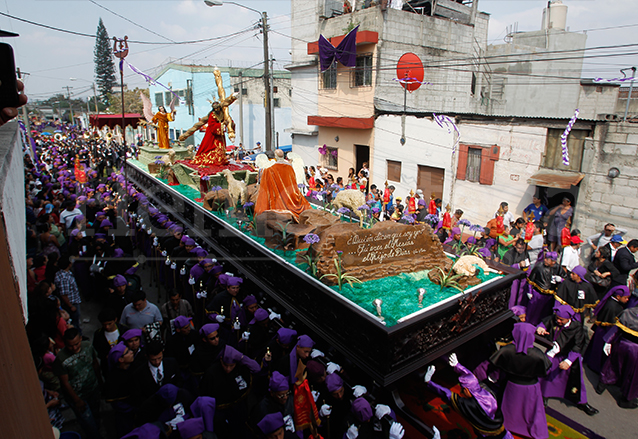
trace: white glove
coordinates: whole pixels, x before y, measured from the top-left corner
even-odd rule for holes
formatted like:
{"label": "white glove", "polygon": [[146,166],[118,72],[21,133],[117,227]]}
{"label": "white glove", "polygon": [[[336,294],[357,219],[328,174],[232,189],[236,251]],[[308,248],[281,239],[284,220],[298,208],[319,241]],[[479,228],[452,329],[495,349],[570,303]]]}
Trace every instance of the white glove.
{"label": "white glove", "polygon": [[341,369],[340,365],[337,364],[333,362],[328,362],[326,370],[328,374],[332,374],[332,373],[340,371]]}
{"label": "white glove", "polygon": [[197,292],[196,295],[197,299],[205,299],[207,296],[207,292],[205,291],[201,291],[203,292]]}
{"label": "white glove", "polygon": [[552,282],[555,283],[561,283],[563,280],[563,278],[557,275],[553,275],[552,278]]}
{"label": "white glove", "polygon": [[217,262],[218,261],[214,258],[211,259],[211,260],[213,264],[216,264]]}
{"label": "white glove", "polygon": [[319,412],[320,416],[325,417],[331,414],[332,408],[330,405],[324,404],[321,407]]}
{"label": "white glove", "polygon": [[353,390],[353,394],[355,398],[358,398],[367,393],[367,389],[363,386],[359,385],[355,385],[352,389]]}
{"label": "white glove", "polygon": [[449,357],[449,365],[452,367],[454,367],[459,364],[458,363],[457,355],[454,353],[452,353]]}
{"label": "white glove", "polygon": [[272,311],[269,307],[268,309],[269,313],[269,318],[270,320],[281,319],[281,315]]}
{"label": "white glove", "polygon": [[239,330],[241,329],[241,325],[239,321],[235,321],[233,325],[234,330]]}
{"label": "white glove", "polygon": [[432,366],[429,366],[424,377],[424,382],[428,383],[431,379],[436,370],[435,366],[431,365]]}
{"label": "white glove", "polygon": [[547,352],[546,355],[551,358],[554,358],[555,355],[559,353],[561,349],[557,342],[554,342],[552,349]]}
{"label": "white glove", "polygon": [[223,323],[225,321],[225,317],[222,315],[217,315],[216,317],[216,321],[219,323]]}
{"label": "white glove", "polygon": [[171,269],[174,270],[176,269],[177,265],[174,261],[170,266]]}
{"label": "white glove", "polygon": [[159,241],[157,237],[155,237],[153,241],[153,246],[157,247],[159,245]]}
{"label": "white glove", "polygon": [[144,230],[146,230],[146,226],[144,223],[142,226],[143,231]]}
{"label": "white glove", "polygon": [[603,351],[607,357],[608,356],[611,354],[612,345],[609,343],[605,343],[603,347]]}
{"label": "white glove", "polygon": [[170,258],[169,260],[168,257],[165,261],[165,265],[168,266],[172,265],[171,264]]}
{"label": "white glove", "polygon": [[346,438],[349,439],[356,439],[358,436],[358,429],[355,425],[351,425],[348,429],[346,433]]}
{"label": "white glove", "polygon": [[194,285],[196,283],[195,279],[191,276],[188,281],[188,282],[190,285]]}
{"label": "white glove", "polygon": [[310,392],[312,393],[314,401],[315,401],[315,404],[318,399],[320,395],[321,394],[317,391],[312,390],[314,391]]}
{"label": "white glove", "polygon": [[183,275],[181,276],[185,275],[186,271],[185,267],[183,266],[180,270],[180,275]]}
{"label": "white glove", "polygon": [[147,234],[150,235],[152,234],[152,230],[150,228],[147,230]]}
{"label": "white glove", "polygon": [[391,410],[389,406],[382,404],[377,404],[375,410],[375,416],[380,420],[386,415],[390,414]]}
{"label": "white glove", "polygon": [[167,256],[167,251],[165,250],[164,249],[161,253],[162,256],[165,257]]}
{"label": "white glove", "polygon": [[527,295],[528,299],[532,300],[531,299],[533,298],[533,294],[528,292]]}
{"label": "white glove", "polygon": [[390,428],[389,435],[389,439],[402,439],[404,435],[404,430],[403,426],[399,423],[397,422],[393,422]]}
{"label": "white glove", "polygon": [[312,359],[319,357],[323,357],[325,356],[324,353],[319,350],[315,349],[313,349],[310,355]]}
{"label": "white glove", "polygon": [[245,331],[242,335],[241,340],[246,341],[248,341],[250,336],[250,333],[247,331]]}
{"label": "white glove", "polygon": [[439,430],[434,426],[432,426],[432,431],[433,429],[434,434],[432,438],[433,439],[441,439],[441,436]]}

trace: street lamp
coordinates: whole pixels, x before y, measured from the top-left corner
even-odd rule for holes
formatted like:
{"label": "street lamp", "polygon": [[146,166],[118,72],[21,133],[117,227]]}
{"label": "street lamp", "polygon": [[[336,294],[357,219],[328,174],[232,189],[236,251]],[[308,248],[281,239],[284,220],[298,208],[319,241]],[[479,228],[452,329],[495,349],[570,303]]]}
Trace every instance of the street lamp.
{"label": "street lamp", "polygon": [[[236,2],[231,1],[227,1],[226,4],[232,4],[237,6],[260,14],[261,18],[261,26],[263,34],[264,71],[265,101],[265,110],[266,114],[265,127],[265,136],[266,150],[273,150],[272,145],[272,112],[269,63],[268,34],[267,11],[260,12],[257,10]],[[222,0],[204,0],[205,4],[210,7],[217,6],[222,6],[225,2]]]}

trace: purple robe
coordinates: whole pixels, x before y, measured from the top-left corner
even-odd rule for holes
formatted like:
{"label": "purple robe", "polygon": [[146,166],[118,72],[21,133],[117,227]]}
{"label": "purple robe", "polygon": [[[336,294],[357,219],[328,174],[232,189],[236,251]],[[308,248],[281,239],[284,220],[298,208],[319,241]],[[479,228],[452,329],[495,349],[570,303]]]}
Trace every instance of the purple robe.
{"label": "purple robe", "polygon": [[613,343],[611,355],[604,364],[600,376],[602,383],[609,385],[618,384],[621,388],[623,397],[630,401],[638,397],[638,345],[632,337],[624,334],[620,337],[620,341],[614,343],[614,339],[617,339],[620,332],[617,327],[613,327],[605,336],[605,342]]}

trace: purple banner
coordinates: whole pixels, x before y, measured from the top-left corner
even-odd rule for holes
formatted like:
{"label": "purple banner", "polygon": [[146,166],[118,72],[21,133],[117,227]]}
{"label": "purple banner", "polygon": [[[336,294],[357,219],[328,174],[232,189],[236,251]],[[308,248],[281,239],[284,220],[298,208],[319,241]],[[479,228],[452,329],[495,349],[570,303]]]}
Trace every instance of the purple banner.
{"label": "purple banner", "polygon": [[569,157],[569,153],[567,143],[567,138],[572,128],[576,121],[579,114],[579,109],[576,109],[574,115],[570,120],[565,130],[561,136],[562,156],[562,162],[564,166],[569,166],[570,162]]}
{"label": "purple banner", "polygon": [[446,129],[450,135],[453,131],[456,133],[456,137],[455,142],[453,146],[452,154],[455,154],[457,148],[460,142],[460,132],[454,121],[449,117],[445,115],[438,115],[433,112],[433,118],[436,123],[441,127]]}
{"label": "purple banner", "polygon": [[322,35],[320,35],[318,43],[319,49],[320,67],[322,72],[328,69],[332,64],[336,60],[340,62],[345,66],[350,67],[356,67],[356,37],[359,26],[357,26],[345,36],[336,48]]}
{"label": "purple banner", "polygon": [[[159,82],[155,80],[150,76],[141,71],[126,61],[126,63],[133,72],[143,77],[149,85],[157,85],[167,90],[177,98],[181,105],[185,105],[186,103],[185,99],[181,97],[174,93],[172,89]],[[125,62],[125,59],[120,61]]]}

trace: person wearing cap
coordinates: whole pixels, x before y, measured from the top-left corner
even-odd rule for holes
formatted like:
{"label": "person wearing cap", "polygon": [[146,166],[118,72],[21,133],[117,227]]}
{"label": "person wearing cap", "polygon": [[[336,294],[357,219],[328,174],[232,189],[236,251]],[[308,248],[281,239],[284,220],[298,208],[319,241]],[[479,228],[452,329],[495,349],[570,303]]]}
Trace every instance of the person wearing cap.
{"label": "person wearing cap", "polygon": [[579,265],[579,251],[580,246],[584,241],[578,236],[572,236],[570,239],[570,246],[564,248],[561,261],[561,265],[563,268],[566,274],[571,272],[575,266]]}
{"label": "person wearing cap", "polygon": [[611,258],[610,256],[610,261],[614,261],[616,253],[617,253],[618,249],[627,244],[627,240],[626,242],[621,235],[613,235],[610,239],[608,243],[599,248],[607,248],[610,252]]}
{"label": "person wearing cap", "polygon": [[459,227],[453,227],[450,232],[449,236],[443,243],[443,244],[451,246],[455,252],[460,254],[462,251],[467,249],[466,245],[462,241],[462,236],[461,231]]}
{"label": "person wearing cap", "polygon": [[120,340],[120,336],[124,334],[129,328],[118,323],[118,313],[112,309],[108,308],[104,308],[98,315],[98,319],[101,324],[100,328],[96,330],[93,336],[93,346],[97,352],[101,367],[103,376],[106,378],[108,374],[109,366],[107,359],[109,353],[112,347],[116,345]]}
{"label": "person wearing cap", "polygon": [[295,432],[294,417],[294,405],[287,378],[276,371],[273,372],[269,382],[268,392],[261,400],[258,404],[253,407],[250,416],[250,423],[256,427],[259,421],[269,414],[276,413],[282,413],[286,431],[293,433]]}
{"label": "person wearing cap", "polygon": [[257,308],[252,319],[248,325],[248,329],[249,337],[247,342],[246,351],[247,355],[251,358],[261,358],[265,355],[266,348],[273,336],[273,332],[268,312],[262,308]]}
{"label": "person wearing cap", "polygon": [[504,439],[512,439],[512,435],[504,426],[504,419],[503,414],[494,397],[491,393],[481,387],[476,377],[467,369],[458,362],[457,356],[453,353],[449,357],[449,364],[459,376],[458,380],[462,390],[460,394],[454,393],[430,380],[436,370],[434,366],[429,366],[424,377],[427,387],[434,392],[445,401],[467,421],[473,428],[475,435],[480,438],[485,437]]}
{"label": "person wearing cap", "polygon": [[530,271],[528,275],[528,282],[529,288],[527,294],[529,301],[527,305],[526,321],[534,325],[539,324],[543,318],[551,314],[553,305],[555,301],[554,296],[558,282],[562,282],[562,278],[559,276],[560,268],[557,264],[558,256],[556,252],[540,252],[538,261]]}
{"label": "person wearing cap", "polygon": [[585,278],[587,274],[587,270],[580,265],[576,265],[566,279],[559,286],[556,293],[556,300],[562,304],[571,306],[575,313],[575,319],[582,323],[584,311],[588,308],[594,308],[598,303],[598,298],[595,291],[589,282]]}
{"label": "person wearing cap", "polygon": [[598,373],[601,371],[603,364],[606,359],[603,351],[604,343],[604,337],[615,324],[617,319],[624,310],[630,298],[631,294],[629,288],[623,285],[610,288],[609,290],[594,309],[592,313],[594,321],[593,327],[594,335],[588,345],[584,358],[590,369]]}
{"label": "person wearing cap", "polygon": [[147,301],[146,294],[145,292],[140,290],[133,293],[131,297],[131,303],[127,305],[122,312],[120,320],[122,324],[134,329],[140,329],[149,324],[154,323],[162,323],[163,319],[158,307],[155,305]]}
{"label": "person wearing cap", "polygon": [[173,334],[167,335],[165,353],[167,357],[171,357],[176,359],[181,370],[187,372],[191,364],[192,355],[198,342],[198,337],[196,332],[192,330],[192,317],[178,316],[172,322],[176,332]]}
{"label": "person wearing cap", "polygon": [[115,426],[117,430],[118,436],[125,435],[133,429],[134,425],[134,412],[132,392],[134,386],[133,379],[133,370],[132,365],[135,359],[133,351],[128,348],[123,342],[120,342],[111,347],[106,361],[110,370],[104,386],[104,397],[107,403],[110,403],[115,413],[116,419]]}
{"label": "person wearing cap", "polygon": [[295,346],[290,352],[289,355],[280,359],[276,369],[278,371],[284,376],[288,377],[291,386],[295,385],[298,382],[303,382],[305,373],[305,365],[310,358],[310,354],[315,343],[308,335],[300,335]]}
{"label": "person wearing cap", "polygon": [[605,344],[603,349],[608,358],[604,363],[596,390],[597,394],[602,394],[609,385],[618,385],[621,390],[621,397],[617,400],[618,407],[629,409],[638,408],[638,383],[635,378],[638,374],[638,338],[638,306],[622,311],[615,324],[603,338]]}
{"label": "person wearing cap", "polygon": [[[620,274],[612,279],[612,285],[627,285],[628,277],[630,272],[638,267],[638,262],[633,255],[638,251],[638,239],[632,239],[627,243],[626,247],[619,248],[616,253],[615,257],[613,257],[613,262]],[[612,244],[614,241],[612,237]]]}
{"label": "person wearing cap", "polygon": [[261,433],[260,438],[271,439],[293,439],[299,437],[285,429],[286,425],[283,417],[281,413],[272,413],[264,416],[257,424],[258,431]]}
{"label": "person wearing cap", "polygon": [[[557,303],[554,307],[554,315],[546,317],[536,328],[536,333],[554,344],[546,352],[552,363],[547,377],[541,379],[541,387],[545,404],[548,398],[563,398],[568,399],[575,403],[578,408],[590,416],[595,415],[599,411],[588,404],[582,364],[582,355],[586,340],[586,335],[582,324],[574,319],[575,313],[571,306]],[[574,374],[570,380],[570,373]]]}
{"label": "person wearing cap", "polygon": [[134,394],[139,402],[143,402],[157,392],[163,386],[167,384],[173,384],[179,387],[181,384],[181,377],[178,364],[175,358],[164,357],[164,348],[161,341],[153,340],[145,346],[146,364],[134,371]]}
{"label": "person wearing cap", "polygon": [[295,330],[287,328],[279,328],[272,340],[267,344],[266,350],[271,353],[271,358],[269,361],[269,368],[271,371],[276,369],[284,357],[287,358],[292,348],[295,344],[297,337],[297,333]]}
{"label": "person wearing cap", "polygon": [[[329,425],[321,427],[327,429],[326,436],[335,437],[342,437],[345,433],[348,427],[348,415],[352,407],[351,402],[354,398],[351,389],[346,387],[341,377],[338,372],[334,372],[327,375],[325,379],[325,386],[328,393],[325,396],[325,400],[321,407],[322,409],[326,404],[330,409],[330,420]],[[325,409],[323,412],[326,413]]]}
{"label": "person wearing cap", "polygon": [[233,274],[220,274],[218,279],[220,283],[225,289],[217,294],[209,303],[206,307],[207,311],[219,312],[223,306],[223,314],[228,322],[233,323],[239,315],[240,307],[240,303],[237,297],[238,296],[243,279],[232,275]]}
{"label": "person wearing cap", "polygon": [[503,346],[489,358],[490,363],[507,375],[507,381],[501,405],[504,419],[504,426],[508,431],[521,436],[535,438],[548,438],[549,434],[539,379],[546,376],[551,366],[551,360],[538,348],[534,346],[536,328],[528,323],[521,322],[515,323],[512,333],[513,343]]}
{"label": "person wearing cap", "polygon": [[121,316],[124,309],[130,302],[131,293],[128,288],[128,281],[123,275],[119,274],[114,276],[111,282],[112,287],[109,288],[109,292],[106,298],[105,308],[111,308],[116,312],[118,316]]}
{"label": "person wearing cap", "polygon": [[204,374],[210,365],[219,358],[226,345],[224,341],[220,340],[219,331],[220,327],[218,323],[209,323],[202,326],[199,331],[199,339],[192,356],[191,367],[191,373],[193,376],[200,377]]}
{"label": "person wearing cap", "polygon": [[206,371],[200,384],[200,395],[216,398],[217,405],[215,421],[216,434],[220,437],[244,437],[248,412],[247,397],[252,387],[252,375],[262,371],[258,363],[245,356],[231,346],[226,345],[218,361],[214,362]]}

